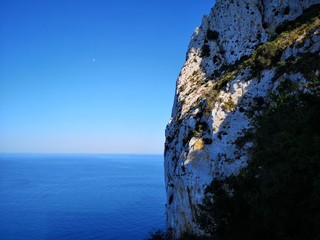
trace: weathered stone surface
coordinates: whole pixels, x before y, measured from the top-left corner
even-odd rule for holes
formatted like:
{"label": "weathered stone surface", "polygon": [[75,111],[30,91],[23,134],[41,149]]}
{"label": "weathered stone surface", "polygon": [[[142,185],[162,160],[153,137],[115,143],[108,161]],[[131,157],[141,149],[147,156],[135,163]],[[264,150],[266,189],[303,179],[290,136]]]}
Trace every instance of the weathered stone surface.
{"label": "weathered stone surface", "polygon": [[[306,82],[305,77],[300,73],[282,73],[277,75],[277,68],[273,66],[260,71],[258,75],[253,74],[253,70],[249,67],[227,72],[242,56],[251,56],[260,44],[267,42],[275,33],[276,27],[288,20],[293,20],[313,4],[320,3],[320,0],[218,0],[209,15],[203,18],[201,26],[195,30],[188,50],[186,62],[183,67],[177,81],[176,94],[171,118],[166,129],[165,168],[165,175],[167,198],[166,212],[167,216],[167,227],[171,229],[175,238],[185,231],[197,234],[203,234],[196,223],[197,211],[197,204],[201,202],[206,187],[212,180],[226,177],[237,172],[246,165],[252,145],[250,134],[254,133],[252,116],[259,114],[267,102],[270,92],[277,91],[278,83],[285,79],[297,81],[302,89]],[[310,52],[319,54],[320,44],[319,30],[313,29],[298,36],[293,45],[286,48],[283,52],[280,60],[284,62],[303,53]],[[216,83],[224,77],[229,79],[223,87],[216,87]]]}

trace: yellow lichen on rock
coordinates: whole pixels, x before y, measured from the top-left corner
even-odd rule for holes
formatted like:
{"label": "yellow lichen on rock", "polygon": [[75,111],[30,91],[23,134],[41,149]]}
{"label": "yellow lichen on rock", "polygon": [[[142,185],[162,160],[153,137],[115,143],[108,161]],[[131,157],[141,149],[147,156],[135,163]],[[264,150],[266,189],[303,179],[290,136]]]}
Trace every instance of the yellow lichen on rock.
{"label": "yellow lichen on rock", "polygon": [[203,143],[202,139],[200,139],[195,143],[194,148],[194,150],[201,150],[203,147]]}

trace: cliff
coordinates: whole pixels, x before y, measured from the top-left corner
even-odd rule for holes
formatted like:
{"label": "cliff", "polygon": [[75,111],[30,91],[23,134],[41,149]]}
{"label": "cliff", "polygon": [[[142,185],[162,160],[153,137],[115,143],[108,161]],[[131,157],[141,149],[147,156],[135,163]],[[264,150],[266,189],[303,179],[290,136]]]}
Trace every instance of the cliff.
{"label": "cliff", "polygon": [[210,231],[199,226],[200,207],[207,192],[206,190],[211,184],[235,175],[248,166],[254,145],[254,137],[256,130],[256,119],[272,105],[274,96],[279,96],[285,83],[289,82],[296,85],[295,92],[307,93],[312,91],[312,80],[318,77],[319,71],[320,31],[319,6],[320,0],[218,0],[209,15],[203,18],[201,26],[195,30],[187,52],[187,58],[178,78],[176,86],[176,93],[171,118],[166,129],[165,158],[165,181],[167,196],[166,211],[168,228],[175,239],[187,232],[197,235],[210,234]]}

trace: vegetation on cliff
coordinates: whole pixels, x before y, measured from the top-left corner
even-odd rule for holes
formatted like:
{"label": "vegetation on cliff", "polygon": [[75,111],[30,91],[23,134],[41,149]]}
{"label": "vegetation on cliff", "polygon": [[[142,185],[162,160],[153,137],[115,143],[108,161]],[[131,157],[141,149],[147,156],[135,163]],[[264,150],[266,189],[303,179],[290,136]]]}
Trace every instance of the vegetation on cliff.
{"label": "vegetation on cliff", "polygon": [[297,84],[288,79],[282,82],[278,89],[278,93],[272,96],[270,103],[262,115],[255,117],[256,131],[253,136],[254,142],[251,157],[247,167],[241,170],[239,174],[223,179],[215,179],[207,189],[203,202],[199,207],[198,223],[206,233],[218,240],[254,240],[258,239],[275,240],[306,240],[314,239],[320,232],[320,130],[319,126],[320,112],[320,79],[319,75],[320,63],[319,54],[304,53],[295,59],[289,59],[285,62],[280,62],[280,57],[287,46],[291,46],[302,34],[319,26],[319,4],[307,11],[295,21],[286,23],[277,29],[278,36],[273,40],[260,46],[251,57],[233,66],[222,75],[223,82],[230,80],[223,76],[236,75],[239,68],[250,67],[256,75],[262,70],[271,67],[277,67],[276,79],[286,73],[302,73],[307,80],[307,90],[302,91]]}
{"label": "vegetation on cliff", "polygon": [[[293,21],[284,23],[276,29],[274,34],[267,43],[260,44],[250,56],[246,56],[231,65],[225,65],[215,71],[208,80],[200,74],[195,74],[193,87],[187,91],[194,91],[195,87],[201,88],[194,104],[188,105],[197,107],[193,117],[197,121],[192,128],[188,126],[182,138],[183,147],[187,146],[193,137],[204,138],[201,142],[214,147],[215,142],[224,147],[238,158],[226,158],[227,154],[214,155],[210,160],[216,163],[213,182],[206,189],[202,204],[190,203],[194,216],[192,223],[195,227],[189,231],[199,233],[198,228],[202,229],[206,236],[198,236],[182,235],[191,228],[186,227],[177,235],[184,239],[247,240],[301,240],[314,239],[320,232],[320,129],[318,125],[320,114],[320,66],[319,45],[320,3],[309,8],[299,17]],[[237,116],[246,116],[252,125],[246,124],[240,136],[229,141],[222,142],[222,131],[217,133],[217,139],[211,138],[212,132],[209,132],[212,122],[206,122],[221,106],[223,113],[214,115],[213,121],[218,122],[220,127],[228,129],[236,124]],[[266,84],[255,88],[264,91],[265,95],[253,94],[249,97],[244,94],[237,98],[232,98],[230,94],[234,82],[259,84],[267,79]],[[232,168],[230,160],[235,161],[246,155],[242,166],[231,172],[227,171]],[[170,233],[157,232],[153,239],[172,239]],[[202,54],[207,57],[212,56],[208,47],[203,47]],[[231,122],[219,123],[226,116],[235,116]],[[228,174],[220,174],[218,167],[225,170]],[[220,37],[216,34],[208,32],[211,38]],[[232,152],[231,143],[237,147],[236,151]],[[213,179],[210,174],[207,183],[201,186],[205,186]],[[218,165],[219,156],[223,162]],[[229,135],[237,131],[230,130]],[[193,147],[199,153],[200,148]],[[241,152],[245,146],[245,151]]]}
{"label": "vegetation on cliff", "polygon": [[263,115],[257,118],[257,130],[255,136],[255,145],[253,154],[248,166],[238,174],[223,180],[216,180],[206,189],[206,195],[200,208],[199,222],[201,227],[217,239],[228,239],[247,240],[261,239],[288,240],[297,239],[301,240],[314,239],[320,231],[320,132],[319,126],[320,112],[320,96],[318,90],[320,83],[320,78],[314,80],[313,93],[292,94],[289,90],[295,86],[287,86],[277,99],[273,102]]}

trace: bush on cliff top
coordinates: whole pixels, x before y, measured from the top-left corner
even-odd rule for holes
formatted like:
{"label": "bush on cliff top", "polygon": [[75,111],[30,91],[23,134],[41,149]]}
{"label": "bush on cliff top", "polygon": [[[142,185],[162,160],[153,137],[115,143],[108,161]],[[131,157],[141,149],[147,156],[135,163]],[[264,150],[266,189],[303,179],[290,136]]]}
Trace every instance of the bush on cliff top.
{"label": "bush on cliff top", "polygon": [[219,37],[219,33],[217,31],[213,31],[209,29],[208,28],[207,33],[206,35],[208,40],[217,40]]}

